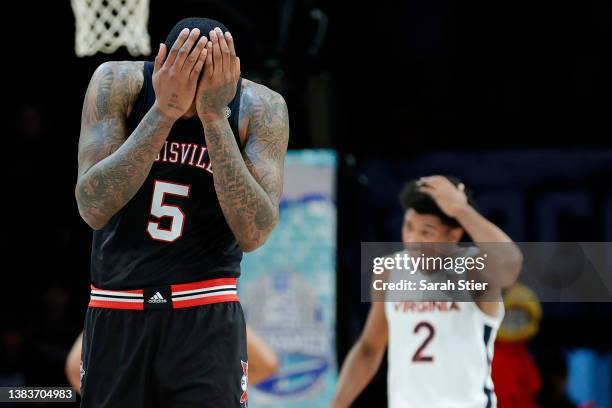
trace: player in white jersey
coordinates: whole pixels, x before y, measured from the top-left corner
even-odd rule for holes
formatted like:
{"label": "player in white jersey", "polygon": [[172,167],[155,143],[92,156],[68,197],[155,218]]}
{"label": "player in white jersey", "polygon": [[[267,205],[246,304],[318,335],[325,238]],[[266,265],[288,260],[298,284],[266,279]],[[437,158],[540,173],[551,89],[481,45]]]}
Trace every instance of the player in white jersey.
{"label": "player in white jersey", "polygon": [[[373,302],[362,334],[347,356],[341,371],[331,407],[336,408],[348,407],[368,384],[378,369],[388,343],[388,407],[396,408],[496,408],[496,400],[490,375],[494,339],[503,314],[503,303],[492,299],[501,299],[501,290],[512,285],[516,280],[522,266],[522,253],[504,232],[477,212],[462,183],[454,177],[433,176],[409,181],[399,197],[405,211],[402,229],[402,238],[407,247],[424,243],[458,243],[466,231],[477,246],[470,248],[478,253],[478,243],[507,243],[497,246],[487,261],[494,265],[495,278],[490,280],[486,293],[467,301],[433,301]],[[444,270],[432,272],[419,272],[426,281],[445,281],[452,274]]]}

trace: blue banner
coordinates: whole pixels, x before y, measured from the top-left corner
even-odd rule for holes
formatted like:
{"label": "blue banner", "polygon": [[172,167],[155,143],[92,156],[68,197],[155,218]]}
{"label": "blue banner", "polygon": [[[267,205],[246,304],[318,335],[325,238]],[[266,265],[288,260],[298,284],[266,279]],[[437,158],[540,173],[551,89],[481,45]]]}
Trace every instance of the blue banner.
{"label": "blue banner", "polygon": [[254,387],[249,387],[249,407],[315,408],[328,406],[334,391],[337,373],[335,348],[336,300],[336,216],[335,189],[336,159],[335,152],[324,150],[289,151],[285,161],[285,176],[279,223],[266,244],[255,252],[245,255],[238,287],[247,322],[279,356],[280,370],[275,376]]}

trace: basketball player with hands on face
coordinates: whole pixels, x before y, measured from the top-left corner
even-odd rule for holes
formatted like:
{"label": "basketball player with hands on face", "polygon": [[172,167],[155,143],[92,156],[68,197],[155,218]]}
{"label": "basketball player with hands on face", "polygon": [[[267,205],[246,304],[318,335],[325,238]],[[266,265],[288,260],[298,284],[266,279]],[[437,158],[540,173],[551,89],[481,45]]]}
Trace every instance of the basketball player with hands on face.
{"label": "basketball player with hands on face", "polygon": [[235,290],[243,251],[252,251],[264,244],[277,222],[289,128],[286,104],[279,94],[261,85],[240,77],[240,63],[231,33],[219,22],[202,18],[188,18],[177,23],[158,52],[155,62],[106,62],[93,75],[84,100],[78,158],[78,178],[75,193],[80,215],[94,229],[91,262],[91,297],[84,322],[81,383],[82,407],[194,407],[247,406],[248,365],[244,316]]}
{"label": "basketball player with hands on face", "polygon": [[[372,302],[369,314],[361,335],[347,356],[342,367],[331,408],[349,407],[376,373],[388,345],[388,407],[393,408],[421,407],[434,408],[491,408],[497,406],[490,371],[495,337],[504,313],[500,290],[510,287],[516,281],[522,265],[522,252],[504,232],[477,212],[464,184],[454,177],[430,176],[408,182],[399,197],[404,211],[402,238],[407,253],[418,248],[433,247],[440,255],[444,251],[455,256],[477,256],[487,250],[487,266],[480,277],[477,272],[467,278],[488,282],[486,293],[469,294],[465,301],[412,301],[397,302],[388,300]],[[427,271],[416,271],[415,276],[429,282],[442,281],[458,275],[451,270],[440,269]],[[467,248],[456,245],[466,232],[476,244]]]}

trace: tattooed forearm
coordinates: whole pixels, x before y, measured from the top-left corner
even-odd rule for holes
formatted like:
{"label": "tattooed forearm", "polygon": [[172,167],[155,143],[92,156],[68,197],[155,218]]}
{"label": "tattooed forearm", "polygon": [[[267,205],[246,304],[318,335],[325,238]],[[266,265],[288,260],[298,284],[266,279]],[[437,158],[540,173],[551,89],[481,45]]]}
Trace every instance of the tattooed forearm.
{"label": "tattooed forearm", "polygon": [[81,137],[79,145],[79,175],[75,192],[80,214],[92,228],[99,229],[134,196],[148,175],[153,162],[170,130],[173,122],[153,106],[128,138],[125,117],[142,82],[138,76],[140,72],[132,66],[131,69],[120,64],[110,65],[105,64],[98,69],[87,92],[83,110]]}
{"label": "tattooed forearm", "polygon": [[226,219],[236,238],[244,249],[248,250],[259,243],[264,241],[276,221],[276,212],[273,203],[264,190],[255,180],[249,172],[234,138],[231,128],[227,120],[209,121],[205,126],[205,135],[213,170],[213,177],[218,199]]}
{"label": "tattooed forearm", "polygon": [[239,149],[229,124],[226,119],[210,120],[203,119],[206,140],[213,169],[213,177],[218,199],[226,219],[237,240],[245,251],[253,250],[263,244],[278,221],[278,207],[282,189],[283,163],[288,141],[288,117],[285,103],[281,96],[261,87],[250,90],[254,94],[242,100],[241,115],[248,115],[249,119],[247,144],[243,153]]}
{"label": "tattooed forearm", "polygon": [[134,196],[145,180],[158,153],[171,127],[171,122],[153,107],[145,116],[129,138],[113,153],[88,169],[86,173],[80,176],[77,184],[76,195],[80,213],[84,216],[93,228],[100,228]]}

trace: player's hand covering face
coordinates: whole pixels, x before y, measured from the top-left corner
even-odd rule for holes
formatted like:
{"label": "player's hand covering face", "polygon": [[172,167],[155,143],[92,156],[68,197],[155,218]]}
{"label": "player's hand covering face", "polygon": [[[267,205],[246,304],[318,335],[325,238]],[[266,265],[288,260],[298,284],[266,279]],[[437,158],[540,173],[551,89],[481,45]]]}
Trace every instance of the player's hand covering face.
{"label": "player's hand covering face", "polygon": [[192,105],[196,90],[199,76],[205,62],[208,51],[206,47],[208,41],[205,36],[200,38],[200,30],[196,28],[192,30],[185,28],[179,35],[168,55],[165,44],[161,44],[155,60],[153,76],[153,85],[156,97],[155,103],[158,109],[171,118],[177,119],[186,113]]}
{"label": "player's hand covering face", "polygon": [[219,116],[223,117],[225,109],[235,96],[237,83],[240,76],[240,60],[236,55],[233,38],[229,32],[223,33],[221,29],[217,28],[209,32],[210,40],[207,45],[207,54],[204,68],[204,72],[198,86],[196,97],[196,107],[199,115],[210,116]]}

